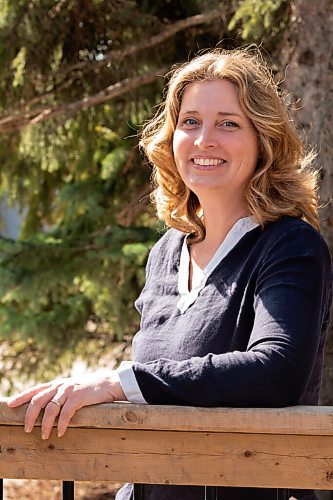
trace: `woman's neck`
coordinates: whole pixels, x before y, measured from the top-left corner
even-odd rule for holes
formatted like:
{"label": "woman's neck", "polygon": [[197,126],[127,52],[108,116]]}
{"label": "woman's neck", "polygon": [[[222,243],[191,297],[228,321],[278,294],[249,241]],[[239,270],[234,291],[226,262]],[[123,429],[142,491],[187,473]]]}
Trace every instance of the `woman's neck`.
{"label": "woman's neck", "polygon": [[215,203],[206,203],[201,204],[203,211],[203,218],[206,231],[205,239],[199,243],[195,243],[191,249],[191,256],[202,269],[208,264],[230,230],[239,219],[250,215],[245,203],[224,203],[220,202],[218,205]]}
{"label": "woman's neck", "polygon": [[204,214],[204,223],[206,231],[206,235],[204,240],[208,244],[214,244],[214,242],[218,243],[218,247],[221,244],[225,237],[234,225],[238,220],[244,217],[249,216],[249,211],[241,210],[236,212],[226,214],[226,213],[223,214],[214,212],[210,214],[209,212],[205,211]]}
{"label": "woman's neck", "polygon": [[199,200],[203,211],[204,223],[206,230],[206,236],[204,241],[213,243],[214,242],[222,242],[226,235],[237,221],[239,219],[250,215],[246,202],[241,198],[236,198],[236,196],[224,197],[221,201],[221,197],[215,198],[214,196],[210,196]]}

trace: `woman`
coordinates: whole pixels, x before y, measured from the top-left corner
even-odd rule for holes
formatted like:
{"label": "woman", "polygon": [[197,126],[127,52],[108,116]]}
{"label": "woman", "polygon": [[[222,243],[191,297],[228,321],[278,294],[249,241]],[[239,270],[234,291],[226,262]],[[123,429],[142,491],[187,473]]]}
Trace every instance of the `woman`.
{"label": "woman", "polygon": [[[165,102],[143,132],[141,144],[154,168],[156,184],[155,198],[159,215],[171,228],[154,247],[148,259],[146,284],[136,304],[141,316],[141,327],[133,342],[133,363],[125,364],[108,376],[91,378],[83,383],[68,378],[37,386],[12,398],[8,404],[13,407],[29,401],[26,417],[26,431],[31,431],[39,412],[45,408],[42,426],[43,437],[47,439],[57,414],[59,435],[63,435],[70,419],[78,408],[94,403],[119,400],[155,404],[177,404],[211,406],[260,406],[275,407],[298,404],[317,404],[325,336],[328,324],[331,295],[331,265],[327,247],[318,231],[316,176],[309,168],[313,155],[304,153],[303,145],[290,120],[286,109],[269,72],[258,56],[247,51],[211,51],[176,69],[170,79]],[[200,500],[204,498],[204,487],[145,485],[145,499]],[[219,488],[219,499],[276,499],[276,489]],[[132,499],[132,485],[127,485],[117,494],[117,499]],[[316,499],[313,492],[292,492],[296,499]]]}

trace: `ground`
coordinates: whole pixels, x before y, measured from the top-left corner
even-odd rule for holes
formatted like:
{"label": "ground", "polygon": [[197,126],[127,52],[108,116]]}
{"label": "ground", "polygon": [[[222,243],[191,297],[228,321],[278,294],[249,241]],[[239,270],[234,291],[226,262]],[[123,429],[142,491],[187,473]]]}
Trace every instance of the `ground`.
{"label": "ground", "polygon": [[[62,496],[61,485],[61,481],[27,480],[4,480],[4,500],[61,500]],[[77,482],[75,484],[75,500],[110,500],[115,498],[115,493],[121,485],[112,483],[99,483]]]}

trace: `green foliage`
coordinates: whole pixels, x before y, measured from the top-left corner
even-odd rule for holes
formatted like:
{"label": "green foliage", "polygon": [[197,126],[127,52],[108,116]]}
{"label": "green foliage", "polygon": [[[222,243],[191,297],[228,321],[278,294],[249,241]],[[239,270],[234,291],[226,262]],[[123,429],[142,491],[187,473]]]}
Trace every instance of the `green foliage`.
{"label": "green foliage", "polygon": [[[225,1],[126,0],[16,1],[0,0],[0,57],[2,72],[0,83],[0,115],[23,115],[27,110],[61,106],[65,112],[57,118],[0,134],[0,195],[22,208],[22,228],[17,242],[0,237],[0,314],[3,364],[0,368],[0,377],[8,379],[8,371],[28,377],[51,376],[70,361],[78,353],[95,360],[111,344],[129,338],[137,330],[139,317],[132,305],[144,283],[144,268],[149,250],[162,232],[156,222],[153,209],[149,204],[149,184],[151,172],[138,151],[138,131],[161,98],[162,78],[104,103],[73,114],[66,114],[66,106],[93,96],[107,87],[183,60],[199,49],[218,45],[225,27],[220,19],[182,30],[159,44],[122,55],[129,48],[136,48],[177,21],[218,7],[237,38],[239,22],[245,39],[261,36],[262,30],[274,29],[275,15],[287,2],[244,1],[236,4]],[[105,65],[104,58],[115,52],[118,56]],[[9,362],[15,354],[15,363]]]}
{"label": "green foliage", "polygon": [[228,25],[228,29],[233,30],[238,26],[240,26],[241,34],[242,39],[246,41],[260,41],[264,35],[275,36],[285,27],[287,19],[286,15],[288,4],[288,0],[243,0],[238,7]]}
{"label": "green foliage", "polygon": [[12,62],[12,67],[14,75],[12,84],[14,88],[20,86],[22,86],[24,82],[24,74],[26,62],[26,48],[22,47]]}

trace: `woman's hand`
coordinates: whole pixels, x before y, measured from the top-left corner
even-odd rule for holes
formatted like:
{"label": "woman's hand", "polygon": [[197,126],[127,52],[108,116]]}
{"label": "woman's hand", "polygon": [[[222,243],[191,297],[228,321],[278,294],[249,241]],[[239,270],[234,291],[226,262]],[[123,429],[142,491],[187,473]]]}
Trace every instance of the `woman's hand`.
{"label": "woman's hand", "polygon": [[50,434],[56,418],[58,416],[58,437],[62,437],[66,430],[71,419],[77,410],[85,406],[104,402],[125,401],[126,397],[122,390],[117,372],[112,370],[108,376],[92,374],[87,376],[78,378],[74,377],[58,379],[45,383],[37,385],[20,393],[17,395],[9,398],[7,402],[8,406],[13,408],[21,405],[25,403],[30,402],[26,412],[25,421],[25,432],[31,432],[35,424],[37,418],[42,409],[45,408],[44,414],[42,420],[42,426],[41,431],[42,439],[47,439]]}

